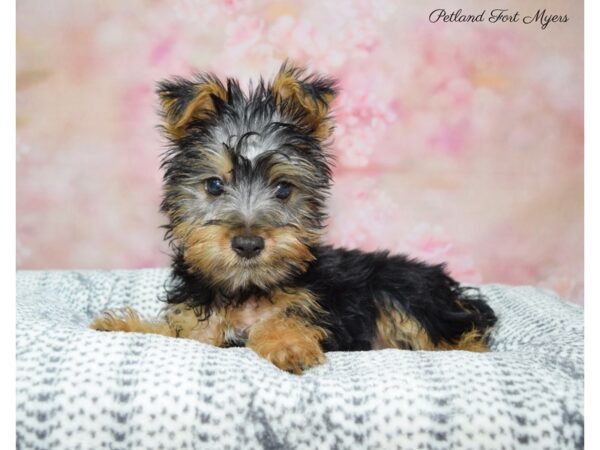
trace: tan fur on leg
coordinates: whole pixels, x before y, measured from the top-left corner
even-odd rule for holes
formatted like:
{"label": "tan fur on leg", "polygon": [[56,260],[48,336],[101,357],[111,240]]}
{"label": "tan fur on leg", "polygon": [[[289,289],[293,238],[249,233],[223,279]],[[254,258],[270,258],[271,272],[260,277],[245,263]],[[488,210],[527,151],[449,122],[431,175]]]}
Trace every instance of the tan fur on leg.
{"label": "tan fur on leg", "polygon": [[384,306],[379,306],[377,322],[377,336],[373,343],[373,349],[394,348],[417,350],[461,350],[475,352],[484,352],[489,351],[485,336],[478,331],[474,329],[463,334],[457,342],[452,342],[442,341],[436,344],[432,342],[424,328],[413,318],[394,309]]}
{"label": "tan fur on leg", "polygon": [[168,306],[165,310],[165,317],[166,321],[177,337],[186,338],[195,340],[217,346],[223,346],[227,324],[223,314],[219,311],[212,313],[208,319],[204,320],[199,320],[198,316],[200,312],[184,304]]}
{"label": "tan fur on leg", "polygon": [[104,313],[90,324],[90,328],[100,331],[116,331],[158,334],[165,336],[187,338],[217,346],[221,346],[224,340],[225,330],[225,323],[222,314],[216,313],[212,314],[209,319],[203,321],[199,320],[195,310],[184,304],[172,305],[165,308],[163,315],[155,320],[142,319],[136,311],[130,308],[108,311]]}
{"label": "tan fur on leg", "polygon": [[260,322],[251,328],[247,345],[258,354],[272,362],[276,366],[283,370],[299,374],[305,369],[322,363],[326,360],[320,344],[327,334],[323,329],[310,324],[297,317],[287,317],[282,314],[277,317]]}
{"label": "tan fur on leg", "polygon": [[470,331],[465,333],[461,336],[458,342],[454,343],[447,343],[445,342],[441,343],[439,348],[443,350],[461,350],[475,352],[486,352],[490,350],[489,346],[486,341],[485,337],[477,330],[474,329]]}
{"label": "tan fur on leg", "polygon": [[165,321],[159,320],[154,321],[142,319],[136,311],[130,308],[124,308],[124,309],[108,311],[104,313],[93,321],[88,327],[100,331],[116,331],[129,332],[148,333],[174,337],[176,336],[174,332]]}

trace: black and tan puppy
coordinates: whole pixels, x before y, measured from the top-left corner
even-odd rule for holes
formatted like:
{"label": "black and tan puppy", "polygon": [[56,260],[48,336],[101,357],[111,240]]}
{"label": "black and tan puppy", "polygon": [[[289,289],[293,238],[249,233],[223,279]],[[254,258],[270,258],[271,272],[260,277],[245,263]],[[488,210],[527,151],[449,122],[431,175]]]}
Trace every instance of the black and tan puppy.
{"label": "black and tan puppy", "polygon": [[164,198],[161,208],[168,217],[167,236],[173,247],[173,279],[166,293],[167,306],[162,317],[154,321],[141,319],[133,309],[105,313],[90,325],[97,330],[143,332],[193,339],[219,346],[247,346],[282,369],[298,373],[325,360],[324,352],[396,348],[418,350],[487,350],[487,335],[497,318],[477,291],[463,288],[446,273],[442,265],[428,265],[403,256],[332,248],[322,243],[326,199],[331,183],[330,156],[326,148],[333,128],[330,106],[336,94],[335,82],[329,78],[305,74],[304,70],[285,64],[271,83],[260,82],[246,94],[232,78],[224,85],[213,75],[203,74],[189,80],[178,78],[160,83],[158,91],[162,108],[164,131],[172,145],[164,158]]}

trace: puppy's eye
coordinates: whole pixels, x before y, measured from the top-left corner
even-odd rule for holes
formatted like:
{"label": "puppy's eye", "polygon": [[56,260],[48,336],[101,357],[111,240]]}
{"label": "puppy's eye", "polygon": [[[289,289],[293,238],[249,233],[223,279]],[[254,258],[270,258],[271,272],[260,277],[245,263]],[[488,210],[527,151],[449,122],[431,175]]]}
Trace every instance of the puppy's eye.
{"label": "puppy's eye", "polygon": [[291,195],[292,187],[289,183],[285,182],[280,182],[276,185],[275,190],[275,195],[277,198],[282,200],[287,198]]}
{"label": "puppy's eye", "polygon": [[214,196],[217,196],[223,193],[223,189],[224,189],[223,183],[221,179],[214,177],[210,178],[205,181],[205,188],[208,193]]}

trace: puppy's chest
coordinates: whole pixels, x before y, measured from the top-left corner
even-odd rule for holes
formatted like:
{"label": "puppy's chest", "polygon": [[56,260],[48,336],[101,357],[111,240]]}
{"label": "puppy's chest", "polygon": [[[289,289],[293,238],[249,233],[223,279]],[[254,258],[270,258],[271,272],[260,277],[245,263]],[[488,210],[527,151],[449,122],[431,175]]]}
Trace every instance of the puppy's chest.
{"label": "puppy's chest", "polygon": [[225,346],[244,346],[247,340],[249,331],[252,326],[261,321],[268,319],[277,313],[278,307],[268,300],[252,298],[245,301],[243,305],[229,310],[224,313],[224,342]]}

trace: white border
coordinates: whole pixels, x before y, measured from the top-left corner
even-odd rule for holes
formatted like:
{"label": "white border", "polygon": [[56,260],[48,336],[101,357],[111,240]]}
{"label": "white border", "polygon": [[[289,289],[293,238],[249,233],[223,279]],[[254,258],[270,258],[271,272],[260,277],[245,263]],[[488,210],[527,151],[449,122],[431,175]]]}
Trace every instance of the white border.
{"label": "white border", "polygon": [[[598,154],[600,150],[600,111],[598,106],[600,77],[598,58],[600,37],[600,8],[597,2],[590,0],[585,2],[585,154],[585,301],[586,349],[586,406],[585,411],[586,433],[586,449],[600,448],[600,440],[594,424],[598,422],[597,399],[600,398],[598,384],[599,375],[597,346],[600,327],[597,323],[600,297],[600,265],[598,254],[600,247],[600,214],[598,205],[600,201],[600,167]],[[1,448],[14,448],[15,440],[15,263],[15,76],[16,69],[15,58],[15,4],[9,0],[0,4],[1,37],[0,42],[1,55],[3,62],[1,115],[3,150],[0,154],[2,171],[2,209],[4,216],[2,222],[2,238],[3,290],[5,298],[3,302],[2,351],[2,369],[0,373],[3,388],[2,415],[0,437]]]}
{"label": "white border", "polygon": [[15,413],[16,405],[15,382],[15,301],[16,297],[15,278],[15,232],[16,228],[15,221],[15,130],[16,125],[15,102],[16,97],[15,86],[15,18],[15,4],[11,1],[1,3],[0,10],[1,31],[0,40],[0,56],[3,62],[0,87],[1,97],[0,135],[2,140],[2,149],[0,158],[2,191],[0,211],[3,212],[0,250],[2,257],[2,288],[3,292],[2,307],[3,324],[0,328],[1,332],[2,369],[0,373],[3,392],[2,397],[0,443],[2,448],[15,448]]}
{"label": "white border", "polygon": [[600,396],[598,385],[599,368],[597,347],[599,334],[598,318],[600,295],[599,271],[600,265],[598,256],[600,248],[600,215],[599,211],[600,179],[599,173],[600,131],[599,88],[600,72],[598,55],[600,34],[598,31],[600,7],[597,1],[591,0],[585,2],[584,24],[585,30],[585,147],[585,276],[585,372],[585,444],[588,449],[600,448],[600,441],[597,427],[598,419],[597,401]]}

